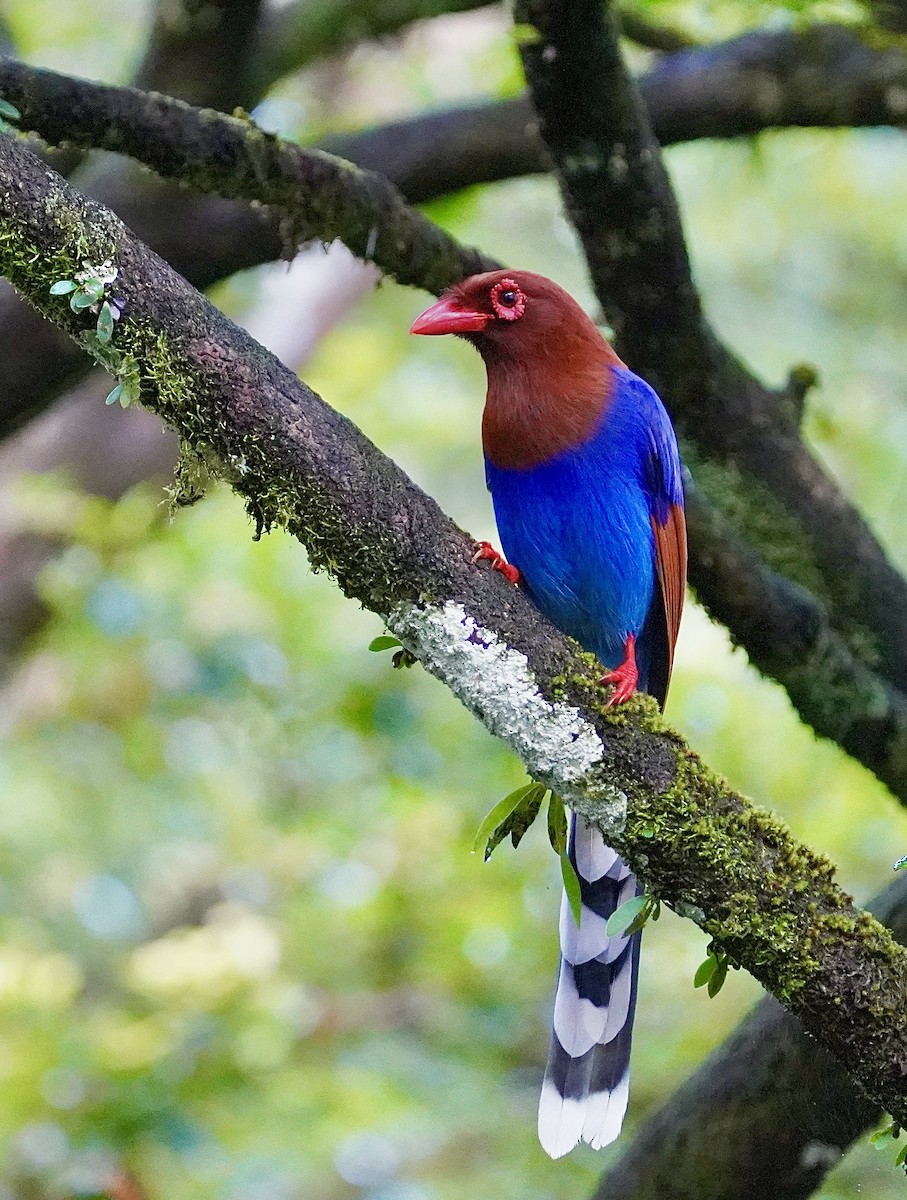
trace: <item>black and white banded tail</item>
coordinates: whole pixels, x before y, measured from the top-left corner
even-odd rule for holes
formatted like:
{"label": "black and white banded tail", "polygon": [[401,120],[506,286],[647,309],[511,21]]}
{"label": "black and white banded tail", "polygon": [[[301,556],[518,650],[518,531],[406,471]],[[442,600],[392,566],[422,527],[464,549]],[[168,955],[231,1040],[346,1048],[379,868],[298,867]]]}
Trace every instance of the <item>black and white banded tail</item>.
{"label": "black and white banded tail", "polygon": [[615,851],[606,846],[597,830],[575,815],[571,819],[569,853],[580,881],[582,901],[581,920],[577,926],[566,896],[562,899],[560,919],[561,961],[555,1000],[552,1038],[539,1107],[538,1130],[541,1145],[552,1158],[562,1157],[582,1139],[597,1150],[617,1138],[628,1103],[630,1046],[636,999],[640,935],[607,937],[606,920],[619,906],[639,893],[636,878]]}

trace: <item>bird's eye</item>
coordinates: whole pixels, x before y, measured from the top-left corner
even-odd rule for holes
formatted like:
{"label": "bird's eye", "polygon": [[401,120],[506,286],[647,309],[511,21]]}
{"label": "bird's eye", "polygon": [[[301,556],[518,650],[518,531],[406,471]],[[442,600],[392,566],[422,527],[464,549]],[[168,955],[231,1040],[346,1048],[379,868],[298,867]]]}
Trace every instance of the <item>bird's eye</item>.
{"label": "bird's eye", "polygon": [[496,283],[490,294],[491,303],[497,317],[506,321],[513,321],[519,319],[524,314],[526,306],[526,298],[516,282],[508,277]]}

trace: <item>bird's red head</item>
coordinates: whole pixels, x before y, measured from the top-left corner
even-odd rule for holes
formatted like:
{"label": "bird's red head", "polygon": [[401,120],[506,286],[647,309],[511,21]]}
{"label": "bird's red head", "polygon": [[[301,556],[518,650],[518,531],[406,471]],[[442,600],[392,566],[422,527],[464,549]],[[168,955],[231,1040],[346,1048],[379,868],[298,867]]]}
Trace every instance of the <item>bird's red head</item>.
{"label": "bird's red head", "polygon": [[541,338],[556,338],[566,323],[601,341],[593,324],[571,296],[551,280],[529,271],[499,270],[472,276],[448,289],[437,302],[420,315],[410,328],[413,334],[458,334],[473,342],[486,358],[505,351],[509,345],[525,354],[525,347]]}
{"label": "bird's red head", "polygon": [[470,277],[448,289],[440,299],[417,318],[410,329],[413,334],[456,334],[475,344],[486,364],[489,386],[483,422],[483,438],[486,454],[498,466],[526,466],[543,460],[588,436],[608,401],[611,390],[610,368],[621,361],[579,304],[561,286],[538,274],[520,270],[499,270]]}

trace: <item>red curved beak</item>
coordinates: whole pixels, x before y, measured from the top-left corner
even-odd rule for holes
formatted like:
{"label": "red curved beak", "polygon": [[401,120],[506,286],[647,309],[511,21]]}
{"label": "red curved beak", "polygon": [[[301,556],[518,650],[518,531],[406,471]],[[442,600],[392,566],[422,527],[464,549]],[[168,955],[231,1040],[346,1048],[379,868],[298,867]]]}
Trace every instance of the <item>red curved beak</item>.
{"label": "red curved beak", "polygon": [[459,308],[450,298],[442,298],[417,317],[410,329],[410,333],[425,335],[456,334],[482,331],[491,319],[490,315],[476,311]]}

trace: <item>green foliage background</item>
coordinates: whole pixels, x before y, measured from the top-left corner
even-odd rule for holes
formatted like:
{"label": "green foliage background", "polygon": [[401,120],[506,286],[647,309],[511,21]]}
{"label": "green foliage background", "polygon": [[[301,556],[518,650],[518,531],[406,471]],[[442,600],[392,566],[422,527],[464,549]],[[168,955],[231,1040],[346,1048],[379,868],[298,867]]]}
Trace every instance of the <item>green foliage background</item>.
{"label": "green foliage background", "polygon": [[[91,1194],[110,1161],[124,1159],[157,1198],[439,1200],[469,1195],[542,1200],[587,1194],[613,1151],[550,1162],[535,1143],[535,1110],[555,968],[559,870],[540,829],[484,865],[469,849],[486,809],[523,780],[518,764],[418,668],[401,673],[365,648],[381,627],[308,570],[302,549],[278,533],[255,545],[239,502],[220,491],[170,523],[157,490],[142,486],[115,505],[82,497],[57,478],[23,481],[19,503],[36,528],[57,532],[66,546],[41,583],[53,616],[3,689],[0,720],[0,1197]],[[870,519],[895,560],[906,570],[907,146],[900,132],[775,134],[739,145],[692,145],[668,153],[709,314],[726,338],[772,381],[802,360],[817,364],[824,384],[809,399],[810,440]],[[880,889],[907,846],[907,818],[871,777],[798,724],[782,690],[760,679],[692,604],[685,618],[669,715],[713,765],[840,863],[842,882],[862,898]],[[408,339],[407,328],[425,297],[385,284],[324,341],[304,374],[478,536],[494,534],[479,453],[482,366],[465,345]],[[347,104],[339,113],[312,75],[284,84],[261,117],[295,135],[485,92],[512,93],[520,79],[504,20],[480,17],[442,72],[433,34],[357,52],[345,66]],[[734,972],[716,1000],[691,986],[705,947],[698,930],[668,914],[646,932],[629,1127],[660,1102],[759,996],[753,981]],[[532,179],[465,194],[434,207],[435,218],[496,256],[555,276],[595,311],[579,258],[550,183]],[[29,60],[110,79],[127,78],[145,36],[146,7],[77,0],[10,0],[6,13]],[[901,1195],[891,1155],[858,1149],[818,1193],[826,1200]],[[714,33],[743,25],[747,6],[654,4],[650,11]],[[219,288],[217,301],[238,318],[257,301],[258,273]]]}

